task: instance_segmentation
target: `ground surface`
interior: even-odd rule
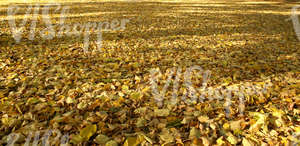
[[[0,14],[3,21],[0,21],[1,36],[0,41],[0,116],[1,120],[0,129],[1,142],[5,143],[8,135],[14,132],[23,134],[16,143],[23,143],[30,132],[43,131],[50,129],[59,129],[63,134],[70,133],[70,144],[103,144],[110,145],[123,144],[132,145],[140,143],[148,145],[202,144],[207,145],[235,145],[290,144],[297,139],[296,135],[300,130],[300,111],[299,52],[300,44],[294,32],[292,21],[286,21],[290,16],[291,7],[297,4],[278,3],[216,2],[201,1],[185,2],[99,2],[63,3],[63,6],[71,6],[70,14],[66,15],[68,23],[81,23],[120,20],[126,18],[131,20],[123,31],[104,31],[102,52],[83,52],[82,37],[68,36],[46,40],[39,38],[30,41],[26,32],[21,42],[16,44],[7,21],[7,7],[13,4],[1,4]],[[183,76],[179,80],[178,104],[172,105],[169,101],[172,96],[174,81],[166,91],[163,106],[159,108],[152,91],[150,69],[159,69],[162,73],[157,82],[160,89],[167,83],[168,73],[172,68],[185,70],[196,65],[212,72],[208,85],[212,95],[205,94],[204,100],[189,104],[179,98],[189,91],[185,85]],[[226,117],[226,99],[215,99],[219,92],[233,87],[240,92],[232,93],[230,112]],[[204,79],[201,75],[192,74],[193,87],[199,89]],[[18,5],[22,8],[19,13],[19,23],[29,3]],[[37,31],[46,27],[42,22],[38,20]],[[52,22],[57,23],[60,16],[53,13]],[[238,98],[242,96],[246,98],[243,105]],[[96,50],[95,44],[90,44],[90,50]],[[201,96],[203,91],[196,94]]]

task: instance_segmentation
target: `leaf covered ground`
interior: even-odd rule
[[[289,145],[298,140],[297,135],[300,131],[300,75],[299,52],[300,44],[295,35],[292,22],[284,20],[290,17],[290,9],[296,4],[278,3],[198,2],[106,2],[63,3],[64,7],[69,5],[71,14],[67,15],[67,22],[71,24],[76,22],[80,23],[119,20],[124,18],[131,19],[124,31],[109,31],[104,33],[102,52],[93,51],[83,53],[82,37],[67,36],[50,40],[39,39],[29,40],[26,32],[21,42],[17,44],[12,36],[6,17],[8,5],[0,5],[1,22],[0,45],[0,139],[2,144],[6,143],[7,136],[13,132],[22,134],[17,143],[22,144],[30,132],[57,129],[70,135],[70,144],[101,145],[239,145]],[[166,91],[163,106],[158,107],[151,89],[150,69],[159,69],[162,73],[158,78],[157,83],[160,90],[168,80],[168,73],[173,68],[184,71],[195,65],[212,72],[207,85],[211,90],[237,88],[245,98],[244,106],[240,107],[238,95],[233,95],[230,115],[226,116],[225,101],[217,99],[211,100],[207,94],[204,101],[190,104],[180,101],[175,106],[168,102],[173,93],[173,83]],[[178,97],[184,95],[188,90],[184,83],[184,78],[180,77]],[[193,73],[193,88],[201,87],[203,78]],[[38,20],[37,28],[38,32],[46,26]],[[59,17],[52,17],[53,24],[59,21]],[[19,4],[24,12],[28,4]],[[95,44],[90,44],[90,50],[96,50]],[[55,134],[50,137],[54,143]],[[269,82],[272,86],[265,87]],[[243,108],[243,114],[239,113]]]

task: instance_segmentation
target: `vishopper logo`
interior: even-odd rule
[[[75,23],[72,27],[66,23],[66,19],[69,15],[70,7],[68,6],[63,6],[58,3],[48,3],[41,6],[39,4],[33,5],[29,5],[26,10],[24,15],[18,15],[18,13],[21,8],[18,6],[10,6],[7,11],[7,18],[10,29],[13,37],[17,43],[21,43],[20,42],[23,36],[24,30],[29,18],[31,19],[30,29],[28,37],[29,40],[34,40],[37,32],[41,38],[46,40],[50,40],[56,37],[61,38],[67,36],[73,36],[80,37],[82,34],[84,40],[83,44],[83,48],[85,53],[88,51],[90,42],[90,36],[93,32],[97,34],[96,44],[99,51],[101,51],[102,45],[102,31],[113,31],[124,30],[126,25],[129,21],[129,19],[122,19],[120,20],[114,19],[110,22],[104,21],[106,22],[88,22],[84,24],[80,23]],[[55,14],[60,11],[59,18],[59,24],[53,24],[49,13],[52,9]],[[43,20],[45,27],[41,31],[37,29],[38,20]],[[17,16],[22,16],[24,17],[18,27],[16,21]],[[39,14],[41,10],[41,15]]]
[[[292,145],[290,146],[299,146],[300,144],[300,132],[297,132],[293,134],[292,139]]]
[[[291,17],[294,29],[295,32],[299,41],[300,41],[300,27],[299,18],[299,14],[298,14],[300,11],[298,10],[300,7],[300,5],[296,5],[298,6],[294,6],[291,11]]]
[[[57,129],[51,130],[52,129],[48,130],[37,131],[33,133],[31,132],[29,132],[27,137],[20,133],[12,133],[6,137],[7,141],[7,143],[6,141],[7,146],[13,146],[18,144],[16,143],[24,143],[24,146],[34,145],[32,146],[39,145],[48,146],[52,145],[56,145],[58,144],[62,146],[67,146],[69,142],[69,134],[66,134],[62,135],[62,133],[58,130]]]
[[[196,90],[192,85],[192,73],[194,70],[198,70],[203,76],[203,80],[202,87],[198,89],[200,89],[205,90],[207,85],[208,80],[210,77],[211,73],[209,70],[205,71],[200,67],[198,66],[193,66],[189,68],[184,72],[184,86],[188,89],[182,97],[182,100],[189,103],[193,103],[197,102],[197,99]],[[163,104],[164,97],[169,86],[172,81],[173,76],[175,72],[176,68],[174,68],[168,71],[167,74],[168,77],[162,91],[158,92],[158,86],[157,81],[158,83],[158,77],[159,77],[163,76],[159,69],[158,67],[157,69],[153,69],[150,71],[151,75],[150,81],[152,92],[154,96],[155,100],[160,107],[164,105]],[[176,73],[175,81],[173,81],[173,92],[171,102],[172,106],[178,103],[177,97],[178,97],[179,82],[182,74],[182,69],[178,68],[176,72]],[[186,97],[190,96],[191,100]]]
[[[150,70],[150,75],[151,73],[150,82],[153,97],[155,101],[159,107],[163,107],[166,103],[169,105],[175,105],[181,102],[191,105],[192,104],[203,103],[208,100],[210,101],[215,100],[224,101],[224,106],[226,117],[230,117],[233,112],[232,106],[236,105],[238,109],[240,115],[244,115],[245,105],[245,101],[247,97],[254,96],[261,96],[267,93],[267,91],[273,84],[269,81],[262,85],[255,85],[248,82],[226,86],[222,86],[210,87],[207,86],[211,75],[211,71],[205,70],[198,66],[193,66],[186,69],[187,70],[182,74],[182,68],[177,68],[177,72],[175,68],[166,71],[166,74],[164,75],[160,72],[159,68]],[[201,87],[194,86],[192,80],[198,80],[199,76],[202,80]],[[173,93],[167,92],[171,84],[173,87]],[[166,83],[160,89],[159,83]],[[233,101],[233,97],[238,100],[238,104]],[[180,80],[183,79],[182,86],[180,88]],[[166,80],[159,81],[158,78],[163,78]],[[175,80],[172,80],[174,76],[175,76]],[[181,77],[183,74],[183,78]],[[177,95],[181,94],[181,96]]]

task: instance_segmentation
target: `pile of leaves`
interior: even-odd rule
[[[51,40],[45,40],[38,38],[32,41],[28,40],[28,34],[24,33],[24,40],[17,44],[10,32],[7,21],[1,21],[0,54],[0,135],[2,144],[6,144],[9,134],[14,133],[22,134],[15,143],[23,144],[28,136],[33,132],[41,131],[41,135],[48,129],[57,129],[63,134],[68,133],[70,138],[69,144],[98,145],[114,146],[121,145],[242,145],[248,146],[257,145],[287,145],[297,142],[300,129],[300,104],[299,43],[294,33],[291,22],[282,21],[289,17],[283,12],[289,12],[290,4],[283,4],[263,5],[231,3],[165,3],[143,2],[139,3],[125,2],[101,3],[96,2],[92,3],[63,4],[71,6],[71,13],[111,12],[87,17],[67,17],[68,22],[83,22],[108,20],[123,17],[130,18],[130,22],[124,31],[103,33],[103,45],[102,52],[97,52],[96,46],[91,43],[89,53],[83,53],[82,38],[71,37],[55,38]],[[169,104],[173,93],[173,81],[166,91],[163,106],[158,106],[151,89],[151,69],[159,69],[162,73],[157,82],[160,91],[167,82],[169,70],[173,68],[185,70],[195,64],[206,70],[210,70],[212,74],[208,84],[209,89],[228,89],[237,87],[245,98],[243,110],[238,106],[240,101],[237,95],[233,95],[230,114],[226,115],[225,99],[210,99],[208,94],[203,102],[189,103],[179,100],[177,104]],[[188,87],[184,86],[184,78],[180,77],[179,82],[178,99],[187,92]],[[203,77],[193,74],[193,87],[198,88],[203,82]],[[263,93],[254,91],[253,86],[260,90],[266,83],[273,83]],[[60,144],[59,140],[55,139],[57,135],[53,134],[49,137],[52,144]],[[41,21],[37,26],[37,30],[45,28]],[[6,12],[1,12],[2,18]]]

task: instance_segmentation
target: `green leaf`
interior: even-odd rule
[[[77,144],[84,142],[83,141],[83,139],[81,135],[71,135],[71,141],[70,142],[76,145]]]

